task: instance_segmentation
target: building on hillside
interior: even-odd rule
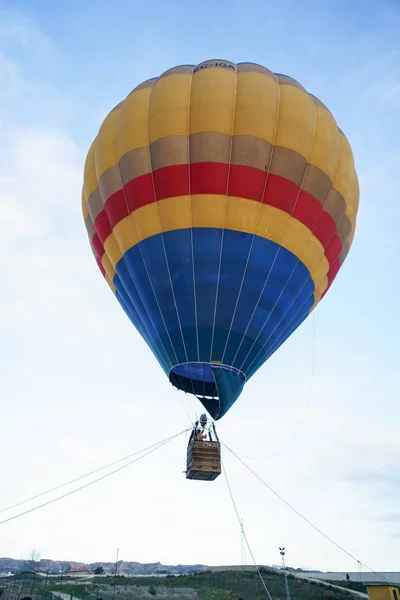
[[[87,577],[92,575],[92,572],[87,568],[83,567],[81,568],[71,568],[66,574],[67,576],[76,577]]]
[[[399,588],[391,585],[375,584],[370,584],[366,586],[369,600],[400,600],[400,595]]]
[[[394,586],[400,587],[400,572],[388,571],[382,571],[378,574],[373,572],[361,571],[353,572],[349,571],[339,572],[332,572],[330,571],[326,572],[311,570],[297,570],[293,573],[299,576],[303,576],[315,579],[321,579],[327,581],[343,582],[347,579],[346,575],[349,575],[349,581],[367,584],[379,583],[390,582]]]

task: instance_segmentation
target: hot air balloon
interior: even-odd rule
[[[359,197],[359,187],[350,145],[327,107],[289,76],[277,74],[258,64],[210,60],[196,66],[180,65],[138,85],[104,120],[86,158],[82,201],[83,215],[93,253],[103,276],[130,320],[150,348],[174,387],[197,396],[214,420],[224,416],[242,392],[244,384],[267,361],[311,313],[329,289],[348,254],[354,236]]]

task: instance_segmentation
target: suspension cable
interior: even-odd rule
[[[157,450],[174,439],[187,431],[186,429],[152,446],[147,452],[112,471],[94,480],[53,499],[1,521],[0,520],[0,525],[13,520],[42,508],[56,502],[90,486],[118,472]],[[144,453],[144,450],[140,451]]]
[[[22,505],[67,486],[99,472],[120,463],[146,451],[158,445],[164,441],[171,439],[166,437],[166,439],[146,447],[140,450],[134,452],[124,457],[107,464],[94,470],[84,474],[66,482],[42,492],[4,508],[0,509],[0,513],[5,512]],[[189,428],[180,433],[184,433],[190,429]]]
[[[256,569],[269,600],[273,600],[263,578],[258,565],[257,564],[253,553],[244,530],[242,519],[240,517],[233,495],[231,488],[223,462],[221,461],[223,471],[229,492],[232,502],[239,524],[242,534],[248,548]]]
[[[278,457],[290,447],[294,441],[303,425],[311,400],[314,381],[315,369],[316,345],[315,311],[313,311],[311,316],[312,328],[312,349],[311,370],[307,395],[306,400],[301,417],[296,429],[291,437],[281,449],[267,457],[251,457],[235,452],[240,457],[248,460],[261,461],[266,461]]]
[[[224,447],[240,462],[267,488],[279,499],[309,525],[316,531],[340,550],[355,561],[376,575],[378,575],[384,580],[389,583],[391,583],[383,574],[370,567],[366,564],[359,560],[342,546],[336,542],[315,525],[295,508],[287,501],[264,480],[222,441],[221,442]]]

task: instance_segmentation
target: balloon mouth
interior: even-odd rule
[[[219,395],[213,369],[218,369],[237,374],[244,383],[246,378],[243,372],[231,366],[223,364],[211,362],[190,362],[179,364],[173,367],[169,374],[169,380],[176,388],[190,394],[211,398],[218,398]]]

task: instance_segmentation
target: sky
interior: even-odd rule
[[[400,480],[399,267],[400,43],[400,4],[396,1],[267,0],[140,3],[122,0],[118,4],[104,1],[0,0],[0,351],[0,510],[186,429],[203,408],[196,399],[175,390],[109,290],[93,260],[81,215],[81,189],[85,155],[106,114],[140,82],[179,64],[195,64],[217,56],[234,62],[256,62],[293,77],[328,106],[352,145],[360,184],[360,207],[353,247],[331,290],[311,316],[249,382],[239,400],[217,427],[221,439],[295,508],[359,560],[379,571],[400,570]],[[0,556],[26,558],[34,547],[44,558],[81,561],[113,561],[118,547],[120,559],[169,564],[241,564],[241,532],[224,475],[209,485],[184,479],[187,434],[182,434],[158,451],[102,481],[42,509],[0,525]],[[296,567],[356,571],[358,564],[312,529],[256,479],[240,462],[224,449],[223,464],[253,555],[259,564],[279,564],[279,545],[287,548],[287,564]],[[54,494],[0,515],[1,520],[58,495]]]

